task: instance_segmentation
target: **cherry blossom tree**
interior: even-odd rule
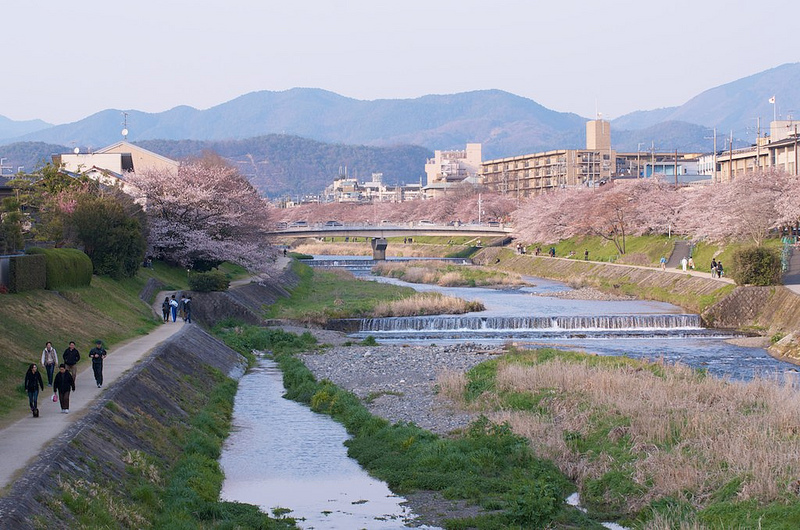
[[[155,169],[129,176],[126,180],[138,190],[145,202],[150,231],[148,241],[150,252],[154,255],[179,264],[203,269],[223,261],[230,261],[244,266],[251,270],[267,271],[267,263],[275,254],[269,246],[266,234],[268,230],[268,208],[253,186],[233,168],[225,164],[217,157],[207,155],[200,159],[181,164],[177,170]]]

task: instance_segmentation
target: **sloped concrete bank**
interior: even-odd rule
[[[748,329],[772,336],[779,334],[786,337],[769,349],[771,355],[800,365],[800,296],[782,286],[766,287],[737,287],[709,278],[655,269],[564,259],[555,259],[544,256],[519,255],[507,249],[488,248],[481,251],[472,260],[477,264],[486,265],[517,273],[558,280],[567,283],[594,286],[608,292],[630,294],[643,298],[671,303],[700,314],[706,326],[727,329]]]
[[[633,295],[642,298],[672,303],[695,313],[701,313],[709,302],[723,296],[734,289],[733,285],[712,279],[656,269],[569,259],[552,258],[545,256],[519,255],[507,249],[488,248],[481,251],[472,260],[477,264],[485,265],[523,274],[558,280],[566,283],[593,286],[609,292]]]
[[[127,493],[122,490],[123,483],[139,471],[132,470],[131,455],[140,452],[160,461],[171,462],[180,452],[180,432],[188,426],[191,419],[205,404],[215,378],[210,371],[211,367],[237,380],[246,371],[247,363],[243,357],[197,326],[187,326],[182,331],[156,348],[112,387],[108,388],[85,416],[73,424],[34,461],[0,501],[0,529],[75,528],[77,524],[74,513],[65,506],[63,483],[81,484],[90,491],[96,486],[123,509]]]
[[[220,321],[227,318],[234,318],[253,325],[261,325],[265,323],[262,315],[264,306],[274,303],[280,298],[289,296],[288,290],[297,284],[299,278],[290,270],[285,270],[268,279],[253,280],[249,283],[221,292],[200,293],[192,292],[192,318],[207,327],[212,327]]]

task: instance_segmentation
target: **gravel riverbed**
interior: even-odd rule
[[[475,419],[476,415],[458,409],[436,393],[436,383],[438,375],[445,371],[465,372],[474,366],[503,353],[502,349],[473,344],[430,346],[407,345],[345,346],[346,336],[337,333],[323,330],[301,330],[312,332],[320,342],[333,345],[321,351],[299,356],[318,380],[325,378],[357,395],[371,412],[392,422],[412,422],[424,429],[445,436],[465,427]],[[437,491],[417,491],[404,496],[410,509],[417,517],[405,524],[409,526],[443,527],[445,519],[478,515],[485,512],[479,507],[459,500],[446,499]],[[299,332],[285,325],[285,331]]]

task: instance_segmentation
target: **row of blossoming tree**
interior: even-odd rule
[[[513,216],[517,233],[523,240],[548,244],[579,235],[595,235],[613,241],[621,255],[625,253],[625,237],[631,235],[664,234],[669,231],[696,239],[715,241],[730,239],[748,240],[758,247],[775,229],[796,225],[800,219],[800,178],[777,171],[762,171],[739,177],[730,182],[711,185],[678,187],[659,179],[618,180],[599,188],[565,189],[535,197],[523,203]]]

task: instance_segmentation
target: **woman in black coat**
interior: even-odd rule
[[[29,404],[32,412],[36,417],[38,414],[38,396],[40,389],[44,390],[43,380],[40,373],[37,368],[37,364],[33,363],[29,367],[25,375],[24,386],[29,398]]]
[[[66,366],[63,363],[59,365],[59,371],[55,377],[53,386],[54,392],[58,394],[62,413],[69,413],[69,402],[70,392],[75,390],[75,384],[71,374],[66,370]]]

